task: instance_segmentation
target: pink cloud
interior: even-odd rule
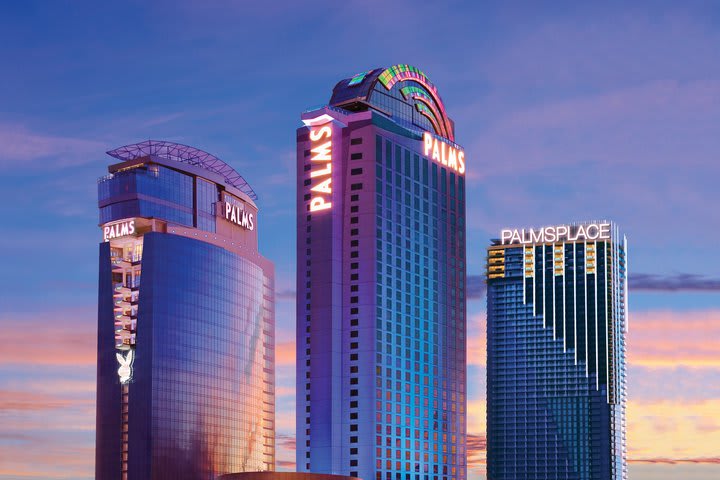
[[[716,339],[720,338],[720,311],[714,310],[680,312],[668,311],[658,311],[630,312],[629,319],[628,346],[629,364],[651,367],[667,367],[672,368],[680,366],[720,368],[720,351],[717,347]]]
[[[2,316],[4,342],[3,354],[0,358],[0,365],[19,365],[26,366],[33,365],[60,366],[91,366],[96,364],[97,333],[93,323],[85,321],[89,316],[90,320],[96,315],[82,310],[76,311],[62,311],[33,315],[6,315]],[[89,328],[82,328],[78,326],[88,323],[93,326]]]

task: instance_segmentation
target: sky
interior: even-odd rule
[[[107,173],[107,150],[151,138],[193,145],[220,157],[246,178],[258,194],[261,252],[275,263],[277,312],[277,417],[278,469],[294,468],[294,416],[295,134],[301,111],[327,102],[335,82],[371,68],[406,63],[420,67],[437,86],[456,128],[456,139],[466,150],[468,188],[469,362],[469,478],[485,479],[485,301],[482,277],[487,244],[505,227],[539,226],[594,219],[616,221],[628,237],[630,282],[628,349],[628,456],[633,480],[680,478],[698,480],[720,478],[720,115],[720,6],[715,2],[561,2],[271,1],[39,2],[29,0],[0,3],[0,266],[0,323],[3,341],[0,351],[0,479],[91,479],[94,471],[95,381],[98,247],[97,178]]]

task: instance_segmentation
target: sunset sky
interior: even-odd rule
[[[422,69],[435,83],[456,126],[456,139],[466,150],[468,186],[469,448],[470,479],[485,479],[485,303],[483,273],[485,246],[504,228],[610,218],[628,235],[630,269],[628,451],[632,479],[720,479],[720,133],[720,6],[715,2],[599,2],[595,8],[572,2],[468,2],[366,1],[208,2],[179,0],[150,2],[3,2],[0,8],[0,265],[0,327],[0,479],[93,478],[94,454],[98,226],[96,180],[107,172],[107,150],[151,138],[186,143],[219,156],[246,178],[258,194],[261,251],[276,264],[278,469],[294,469],[294,417],[295,133],[302,110],[327,102],[335,82],[371,68],[407,62]]]

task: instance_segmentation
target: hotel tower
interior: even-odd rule
[[[336,83],[328,105],[303,112],[297,134],[297,465],[298,471],[347,475],[369,480],[462,480],[466,478],[466,356],[465,153],[455,142],[454,124],[446,112],[437,88],[422,71],[407,64],[366,71]]]
[[[96,476],[97,480],[189,479],[213,479],[220,474],[274,469],[274,266],[258,252],[258,231],[261,227],[253,190],[235,170],[213,155],[188,146],[159,141],[146,141],[107,152],[118,161],[98,183],[99,218],[102,235],[99,250]]]
[[[545,479],[622,480],[627,478],[625,433],[627,297],[627,241],[614,224],[607,222],[591,222],[534,229],[504,230],[488,249],[487,278],[487,471],[489,480]]]

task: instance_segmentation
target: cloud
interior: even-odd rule
[[[684,273],[672,275],[663,275],[638,273],[636,274],[631,274],[629,280],[629,288],[638,291],[664,291],[668,292],[681,291],[712,292],[716,292],[720,291],[720,278],[711,278],[704,276]]]
[[[483,298],[485,294],[486,290],[486,284],[485,277],[481,275],[467,275],[467,300],[475,300]]]
[[[486,460],[487,440],[485,436],[468,433],[467,436],[467,465],[468,469],[473,471],[478,474],[485,474]]]
[[[276,354],[276,367],[285,366],[295,366],[296,362],[296,354],[295,356],[296,344],[294,340],[275,344],[277,345],[275,350]]]
[[[293,300],[293,302],[296,298],[296,291],[291,289],[285,289],[287,290],[277,291],[275,294],[276,300]]]
[[[720,457],[698,457],[696,458],[683,458],[679,459],[665,458],[643,458],[629,459],[629,463],[638,463],[661,464],[720,464]]]
[[[717,340],[720,336],[720,310],[706,310],[678,312],[674,311],[653,311],[635,312],[631,310],[629,316],[628,339],[628,362],[634,366],[675,368],[683,366],[701,368],[720,368],[720,351],[717,347]]]
[[[46,312],[30,314],[5,314],[0,317],[0,321],[3,325],[3,335],[4,339],[3,354],[0,358],[0,365],[39,366],[93,366],[96,362],[97,335],[95,325],[96,312],[75,308],[74,310]]]
[[[288,434],[276,433],[276,442],[277,446],[290,450],[296,450],[296,440],[295,436]]]
[[[51,410],[55,410],[83,405],[89,407],[95,406],[87,397],[82,402],[75,398],[64,395],[55,395],[24,391],[0,390],[0,411],[5,415],[11,412],[33,412]]]
[[[32,131],[21,125],[0,124],[0,145],[3,145],[3,154],[0,158],[0,166],[17,168],[19,162],[25,167],[35,167],[44,169],[77,166],[93,162],[104,155],[106,145],[102,142],[71,137],[67,137],[45,134]]]

